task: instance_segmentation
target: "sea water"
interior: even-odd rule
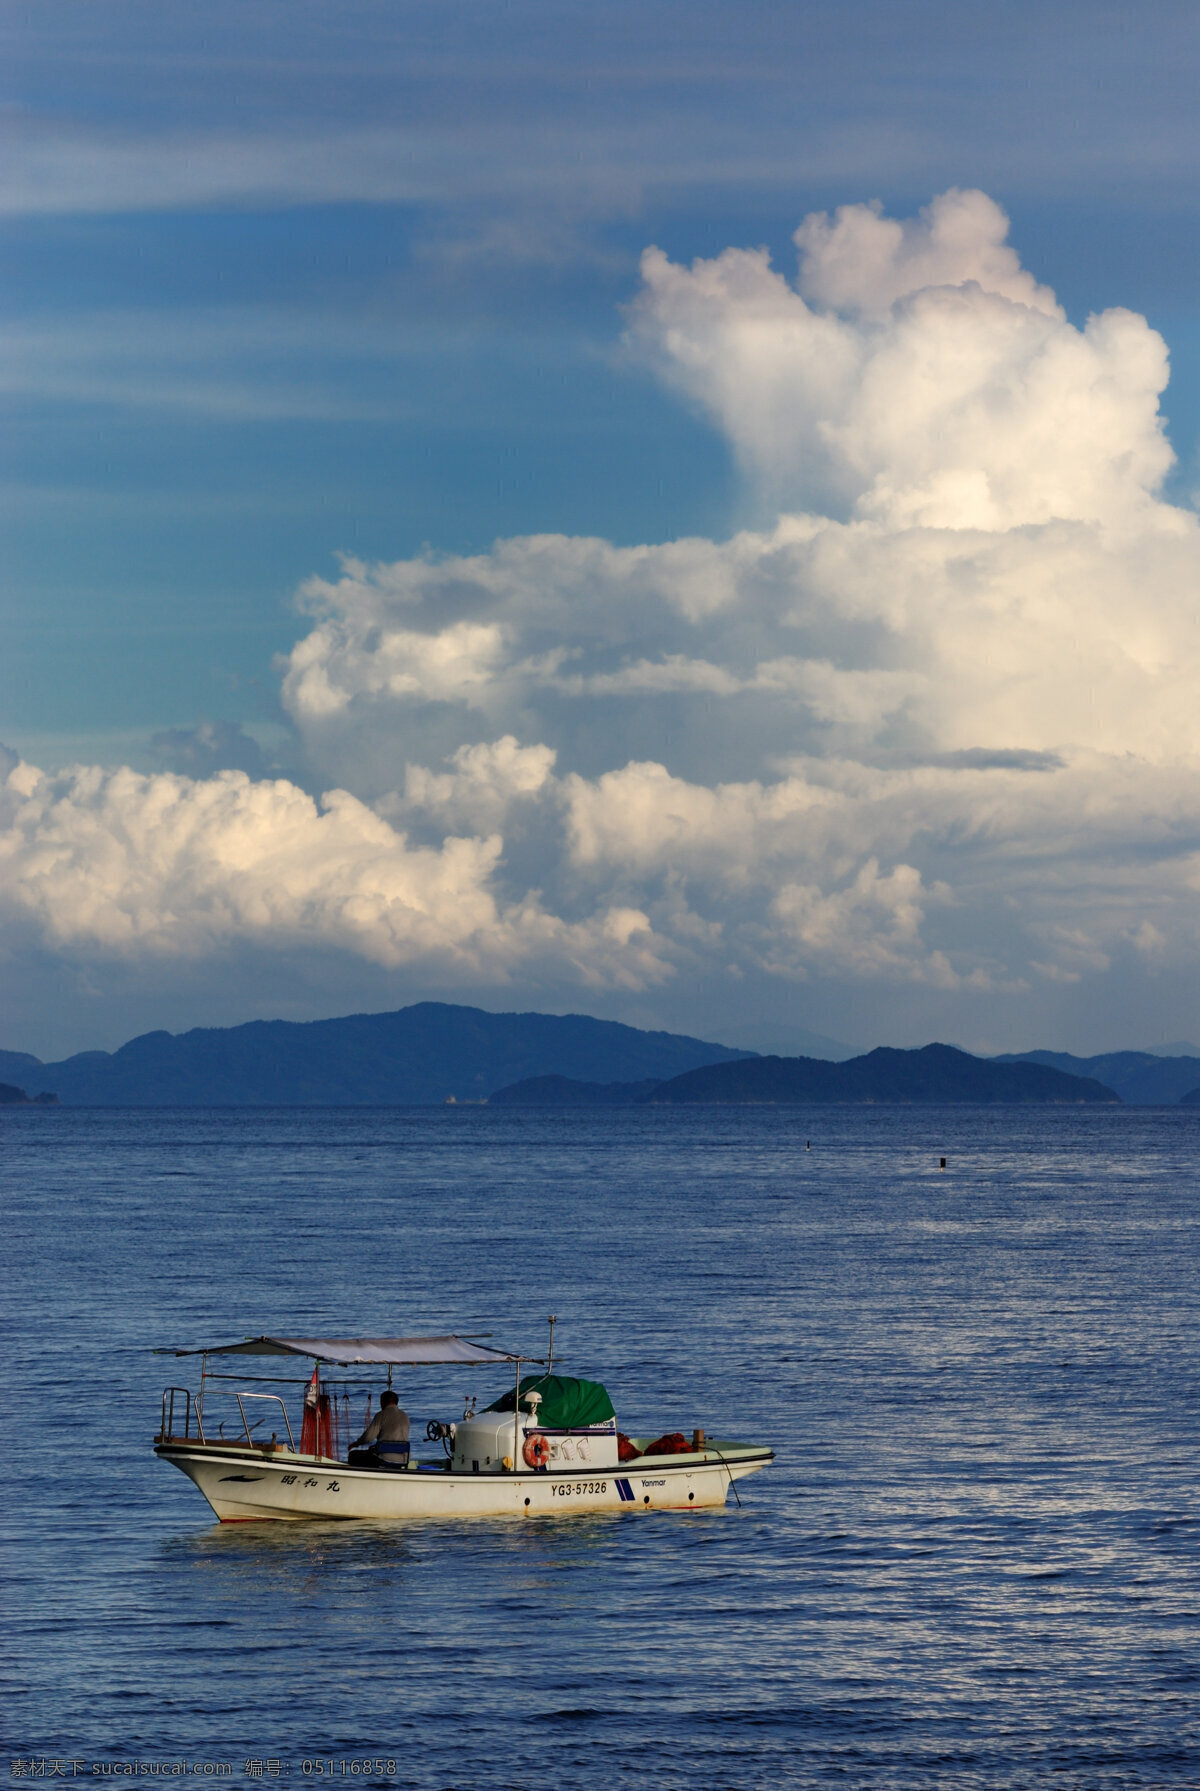
[[[1186,1110],[713,1109],[588,1112],[446,1110],[6,1111],[0,1121],[7,1301],[2,1452],[9,1578],[1,1720],[7,1772],[23,1776],[158,1776],[458,1787],[1121,1787],[1200,1783],[1200,1380],[1200,1113]],[[541,1354],[554,1311],[563,1370],[605,1381],[627,1432],[706,1431],[774,1447],[778,1459],[722,1510],[454,1523],[218,1526],[191,1483],[151,1453],[162,1387],[195,1371],[153,1348],[281,1334],[489,1333],[497,1345]],[[503,1390],[504,1375],[425,1369],[401,1377],[415,1433]]]

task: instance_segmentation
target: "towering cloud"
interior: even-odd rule
[[[290,785],[227,774],[211,779],[10,775],[1,855],[8,913],[67,952],[198,952],[234,936],[292,949],[331,944],[387,965],[422,965],[485,980],[635,989],[707,978],[714,993],[726,977],[807,978],[1008,994],[1103,973],[1118,957],[1152,968],[1194,957],[1200,861],[1200,537],[1195,516],[1160,495],[1172,458],[1158,406],[1168,373],[1165,344],[1140,316],[1114,309],[1075,326],[1009,247],[1004,214],[981,192],[949,192],[907,223],[860,205],[804,220],[794,284],[762,252],[734,249],[685,269],[649,249],[629,324],[630,346],[725,430],[774,523],[723,542],[688,540],[626,549],[560,535],[502,541],[486,554],[345,567],[301,593],[312,621],[284,668],[283,700],[327,795],[319,805]]]
[[[798,291],[771,268],[766,252],[734,250],[683,270],[652,249],[643,259],[645,289],[635,310],[635,332],[670,378],[709,408],[753,471],[789,505],[824,492],[839,509],[898,528],[1005,530],[1057,520],[1077,520],[1113,528],[1150,522],[1155,491],[1173,459],[1156,408],[1167,379],[1166,345],[1141,317],[1115,309],[1073,329],[1047,289],[1037,286],[1004,243],[1008,220],[984,194],[951,192],[938,199],[920,220],[903,226],[862,205],[808,218],[795,235],[802,254]]]

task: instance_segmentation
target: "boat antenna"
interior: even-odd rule
[[[554,1314],[548,1316],[548,1322],[550,1329],[547,1371],[548,1376],[553,1373],[554,1361],[554,1332],[557,1318]]]

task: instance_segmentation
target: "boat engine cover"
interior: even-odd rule
[[[516,1453],[514,1457],[514,1415],[488,1411],[457,1423],[452,1464],[454,1471],[488,1473],[503,1472],[503,1461],[506,1456],[523,1469],[521,1454],[526,1437],[537,1432],[545,1435],[551,1447],[550,1470],[576,1471],[617,1467],[618,1463],[616,1417],[595,1426],[558,1430],[535,1421],[526,1412],[518,1419]]]

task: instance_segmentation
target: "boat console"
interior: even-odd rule
[[[562,1417],[561,1401],[549,1400],[549,1416],[539,1411],[544,1395],[535,1390],[522,1393],[522,1405],[528,1409],[515,1416],[510,1403],[507,1411],[488,1410],[465,1419],[454,1427],[452,1465],[454,1471],[481,1473],[513,1472],[514,1467],[541,1469],[570,1466],[582,1469],[616,1468],[618,1464],[617,1424],[615,1414],[593,1424],[555,1424],[549,1420]]]

